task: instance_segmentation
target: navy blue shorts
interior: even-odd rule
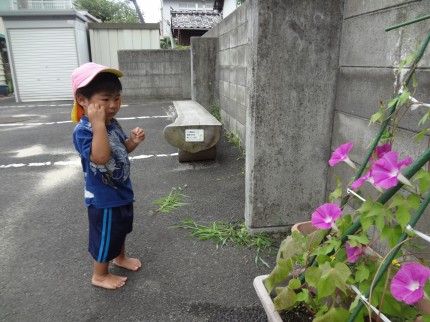
[[[126,235],[132,231],[133,219],[133,204],[112,208],[99,209],[92,206],[88,207],[89,233],[89,251],[94,260],[98,262],[108,262],[118,256],[125,241]]]

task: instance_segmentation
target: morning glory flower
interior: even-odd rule
[[[378,146],[374,149],[374,153],[376,157],[376,159],[379,159],[383,157],[386,153],[390,152],[392,147],[391,144],[385,144],[381,146]],[[371,156],[370,159],[370,161],[373,161],[373,156]]]
[[[351,247],[349,243],[346,243],[345,246],[347,254],[347,259],[349,263],[354,263],[359,259],[365,254],[365,247],[367,246],[360,246],[362,247],[357,246],[355,247]]]
[[[357,189],[366,181],[371,182],[369,183],[374,184],[374,181],[372,176],[371,175],[371,168],[367,173],[358,179],[353,182],[350,187],[352,189]]]
[[[390,188],[397,185],[398,180],[407,185],[411,185],[411,183],[400,173],[400,169],[404,166],[408,165],[412,163],[412,158],[408,157],[398,163],[399,152],[387,152],[384,156],[375,162],[372,166],[372,176],[374,180],[374,185],[386,189]]]
[[[430,269],[427,267],[417,263],[411,263],[407,264],[404,264],[400,270],[396,274],[393,278],[390,285],[390,290],[394,298],[399,301],[402,301],[409,305],[416,303],[424,297],[424,293],[423,289],[426,282],[430,276]]]
[[[351,150],[353,146],[353,142],[348,142],[341,145],[333,152],[332,156],[329,161],[329,165],[332,167],[341,162],[344,162],[355,169],[356,167],[354,163],[349,159],[348,154],[350,150]]]
[[[325,203],[317,208],[312,214],[311,222],[313,226],[322,229],[328,229],[333,228],[335,221],[342,215],[342,211],[338,205],[330,203]]]

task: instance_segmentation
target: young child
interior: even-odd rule
[[[130,258],[125,255],[125,243],[126,235],[132,231],[134,196],[130,179],[130,162],[128,156],[145,138],[145,132],[139,128],[133,129],[127,137],[115,117],[120,108],[121,101],[120,97],[122,88],[119,78],[123,75],[121,71],[93,63],[86,63],[75,70],[72,74],[72,84],[74,96],[74,106],[72,112],[72,120],[77,124],[73,133],[73,143],[80,156],[85,179],[85,204],[88,209],[89,231],[89,251],[94,260],[92,281],[93,285],[108,289],[115,289],[123,286],[128,278],[110,274],[108,267],[111,260],[117,266],[136,271],[141,267],[141,263],[138,259]]]

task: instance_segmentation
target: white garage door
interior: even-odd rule
[[[54,100],[72,100],[71,73],[78,65],[78,62],[73,28],[57,28],[55,29],[9,29],[9,37],[13,61],[14,72],[16,84],[15,85],[19,100],[23,102],[33,101]]]

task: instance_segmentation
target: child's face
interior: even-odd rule
[[[87,109],[89,105],[93,104],[97,104],[103,108],[105,112],[105,124],[110,124],[112,120],[120,109],[120,97],[121,97],[119,92],[112,92],[102,91],[94,94],[90,99],[84,98],[80,102],[79,100],[80,105],[84,107],[86,113],[87,115]]]

